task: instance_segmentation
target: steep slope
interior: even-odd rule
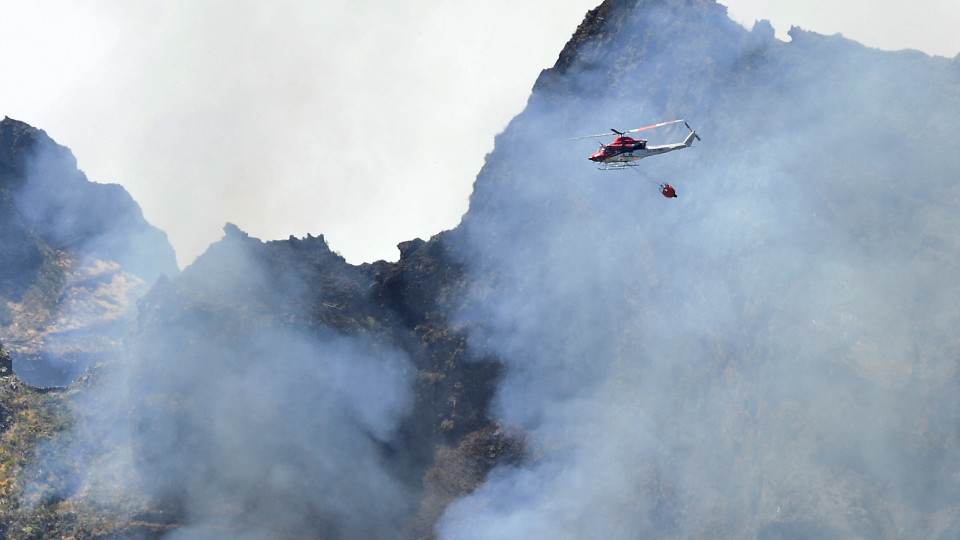
[[[960,417],[957,384],[958,225],[960,159],[948,144],[950,127],[960,119],[960,64],[914,52],[875,51],[837,36],[820,36],[794,27],[789,43],[776,40],[767,22],[743,30],[714,1],[606,1],[586,19],[554,68],[542,74],[525,110],[504,130],[475,184],[469,212],[457,232],[468,256],[470,299],[456,317],[472,331],[470,345],[482,344],[506,365],[493,403],[492,414],[522,430],[538,460],[492,472],[488,483],[450,508],[438,530],[447,538],[838,537],[955,536],[960,516],[956,424]],[[685,117],[704,137],[693,148],[646,160],[634,171],[600,172],[585,159],[596,147],[559,141],[613,127],[624,129]],[[652,144],[682,140],[682,129],[649,133]],[[676,186],[680,197],[669,201],[656,192],[661,180]]]
[[[133,300],[162,274],[174,275],[178,272],[173,251],[164,234],[145,221],[137,204],[120,185],[88,182],[69,150],[55,143],[45,132],[6,117],[0,124],[0,261],[0,337],[14,355],[18,372],[33,383],[45,385],[66,384],[79,375],[88,364],[104,354],[117,349],[134,312]]]

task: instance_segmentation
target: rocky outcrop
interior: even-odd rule
[[[3,195],[4,219],[10,225],[19,226],[24,234],[32,234],[53,250],[76,252],[88,256],[114,261],[127,271],[149,284],[162,274],[175,275],[178,271],[173,250],[163,233],[145,221],[138,205],[120,185],[90,182],[79,168],[70,150],[54,142],[44,131],[7,117],[0,124],[0,191]]]
[[[336,442],[324,442],[327,424],[345,422],[361,409],[361,424],[371,414],[390,429],[367,427],[373,443],[350,442],[351,461],[373,451],[384,482],[404,493],[405,502],[362,524],[319,507],[296,531],[374,531],[379,519],[403,525],[405,537],[430,536],[433,522],[455,495],[476,486],[496,463],[519,460],[523,442],[499,429],[486,411],[501,369],[497,360],[472,352],[463,333],[447,319],[463,285],[463,267],[453,259],[442,234],[427,242],[417,240],[401,245],[401,261],[351,266],[329,249],[322,236],[263,242],[228,224],[223,237],[179,276],[158,282],[141,300],[134,332],[127,339],[128,355],[124,368],[133,399],[110,407],[133,410],[133,444],[143,491],[156,497],[163,508],[183,509],[164,512],[168,521],[202,523],[223,519],[231,504],[197,510],[197,502],[183,495],[197,489],[221,489],[240,473],[215,450],[232,440],[216,433],[225,422],[246,437],[263,437],[263,441],[234,451],[252,463],[267,463],[277,456],[265,450],[279,444],[294,462],[312,462],[345,451]],[[241,489],[244,497],[265,497],[288,504],[309,504],[331,480],[318,471],[301,471],[311,493],[258,483]],[[269,427],[241,419],[247,403],[275,410],[276,402],[289,404],[269,414]],[[259,515],[261,502],[251,509],[263,527],[279,530],[292,525],[272,515]],[[288,433],[319,430],[307,446],[287,445]],[[429,469],[448,477],[469,470],[470,474],[456,481],[423,482]],[[345,424],[339,437],[349,441],[353,427]],[[379,401],[392,402],[398,411],[380,410]],[[212,410],[235,400],[235,407],[212,414]],[[206,480],[203,488],[191,487],[199,474]],[[303,418],[303,407],[317,411]],[[475,458],[480,460],[468,465],[454,465]],[[178,405],[186,400],[193,404],[189,409]],[[361,367],[372,362],[374,372]],[[204,398],[192,393],[201,387]],[[329,378],[341,382],[327,387]]]
[[[120,185],[89,182],[68,149],[57,144],[43,131],[7,117],[0,124],[0,261],[0,335],[15,358],[19,373],[39,385],[69,384],[91,363],[116,353],[127,326],[135,314],[134,303],[160,275],[174,275],[178,272],[173,250],[163,233],[145,222],[139,207]]]

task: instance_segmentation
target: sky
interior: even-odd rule
[[[183,268],[220,237],[227,221],[264,240],[323,234],[330,246],[353,264],[400,256],[395,244],[455,227],[466,210],[472,183],[496,137],[522,108],[540,71],[551,66],[583,17],[599,0],[538,0],[467,3],[438,0],[397,3],[310,1],[279,2],[66,0],[2,1],[0,28],[0,113],[40,128],[72,150],[90,181],[122,184],[140,204],[147,220],[167,233]],[[726,1],[731,18],[749,27],[757,19],[769,19],[782,40],[792,25],[823,34],[839,33],[869,46],[891,50],[909,48],[952,58],[960,51],[960,3],[920,0],[907,4],[888,0]]]

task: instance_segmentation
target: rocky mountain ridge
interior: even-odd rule
[[[177,275],[173,249],[162,232],[145,222],[139,207],[120,185],[88,182],[69,149],[60,146],[43,131],[7,117],[0,124],[0,255],[5,264],[0,272],[0,339],[16,359],[20,375],[41,386],[64,385],[76,378],[88,365],[116,351],[135,314],[135,302],[161,274]]]

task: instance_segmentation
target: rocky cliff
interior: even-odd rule
[[[178,272],[173,251],[164,233],[146,223],[138,205],[120,185],[90,182],[78,168],[76,160],[68,149],[57,144],[43,131],[7,117],[0,124],[0,261],[0,337],[14,357],[20,375],[39,385],[67,384],[99,357],[116,351],[135,312],[134,301],[162,274],[173,276]]]
[[[329,249],[322,236],[263,242],[227,224],[224,237],[181,274],[162,278],[142,297],[132,329],[115,359],[87,372],[67,393],[40,394],[11,382],[0,390],[6,417],[5,448],[17,449],[0,479],[7,536],[325,538],[844,538],[955,537],[960,529],[958,346],[958,219],[960,158],[950,148],[950,129],[960,118],[957,60],[869,49],[846,39],[792,29],[790,42],[777,41],[768,22],[746,30],[728,19],[724,6],[708,0],[607,0],[588,14],[553,67],[541,73],[526,108],[499,136],[474,185],[469,211],[455,230],[400,245],[400,261],[351,266]],[[596,147],[562,139],[683,117],[704,137],[692,148],[644,160],[635,169],[598,172],[586,158]],[[40,268],[57,247],[23,235],[17,264]],[[683,140],[685,128],[648,132],[652,145]],[[665,180],[678,188],[679,199],[664,199],[656,186]]]

